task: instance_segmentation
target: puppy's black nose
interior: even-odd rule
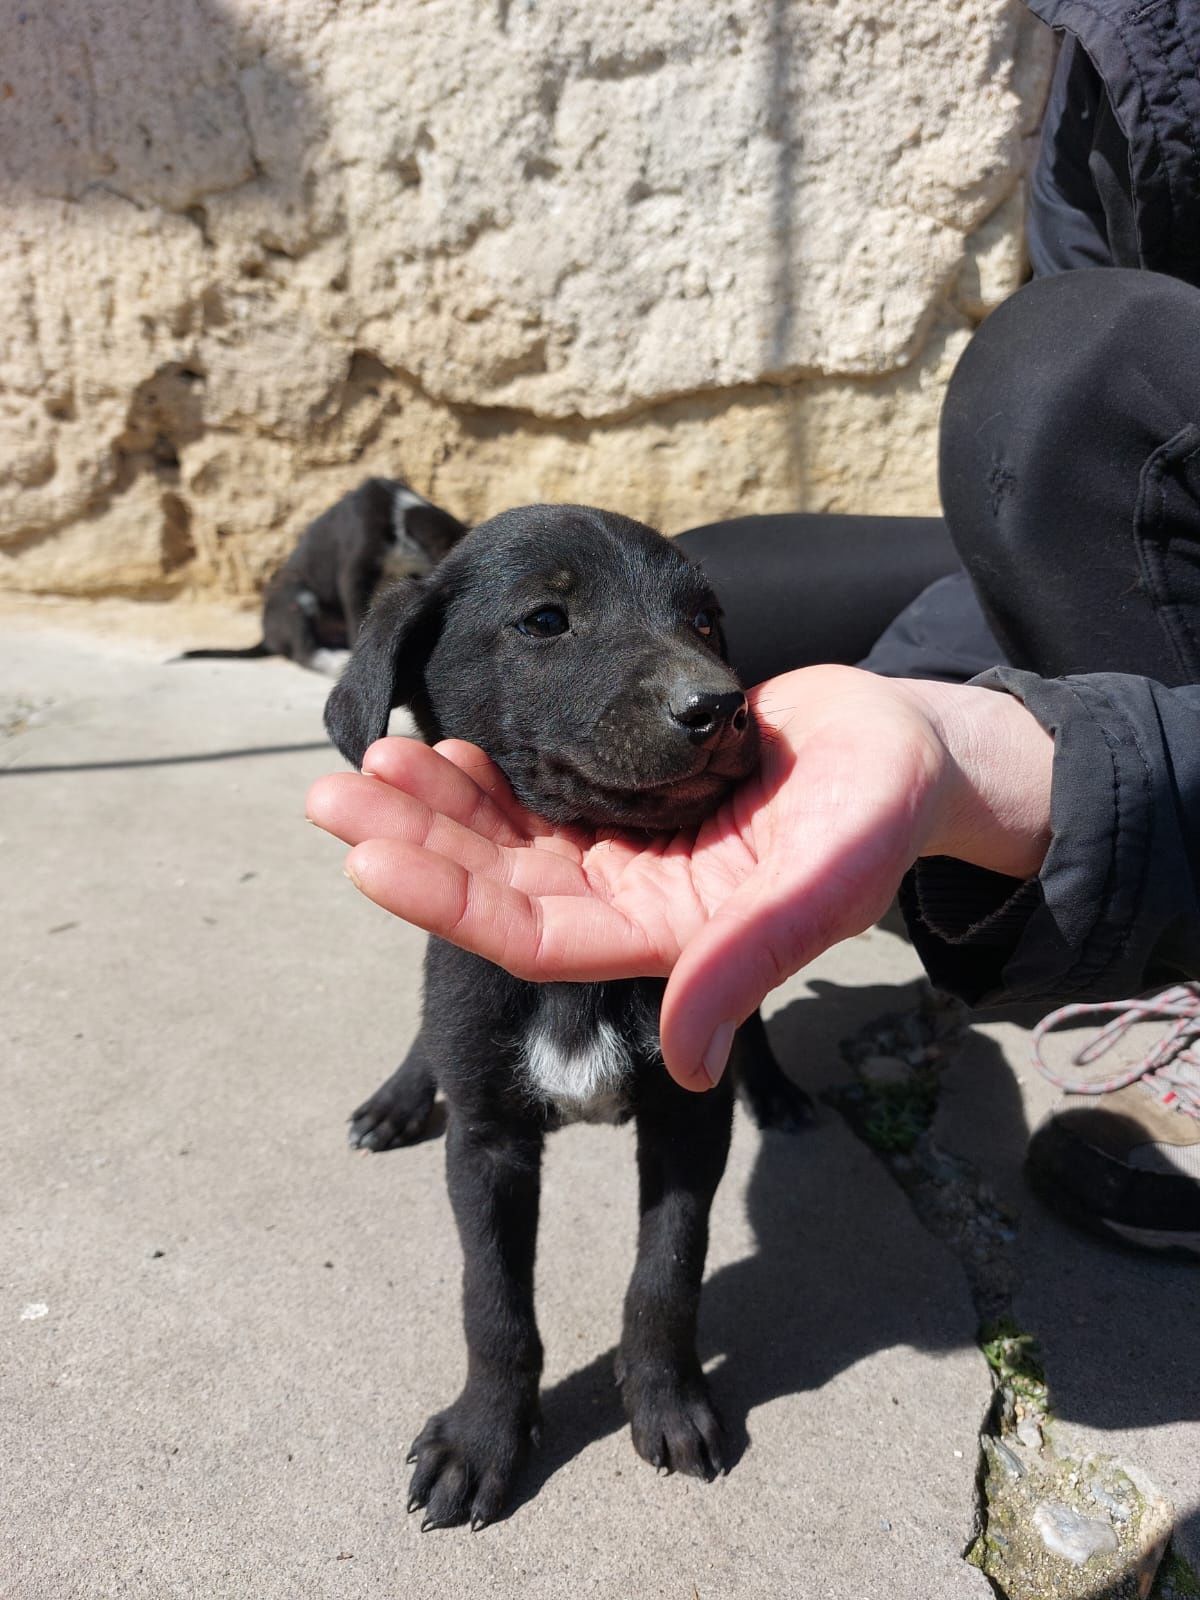
[[[745,695],[739,690],[721,692],[701,691],[689,693],[685,691],[672,697],[669,706],[671,717],[685,732],[692,743],[702,746],[712,742],[728,727],[739,733],[745,729],[748,721],[748,709]]]

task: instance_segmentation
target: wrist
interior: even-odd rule
[[[1054,743],[1052,737],[1017,698],[1006,693],[975,686],[904,680],[902,685],[927,715],[947,755],[947,766],[927,838],[919,854],[948,856],[1023,880],[1038,874],[1050,842],[1050,807]]]

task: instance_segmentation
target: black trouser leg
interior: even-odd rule
[[[949,528],[988,617],[1011,662],[1045,676],[1110,671],[1150,676],[1171,685],[1200,678],[1200,290],[1158,274],[1099,268],[1035,281],[999,308],[974,336],[951,381],[944,409],[941,439],[941,490]]]
[[[862,659],[894,617],[932,582],[960,566],[942,519],[798,514],[738,518],[680,533],[679,546],[703,565],[721,602],[731,661],[745,683],[752,684],[799,667],[825,662],[852,664]]]

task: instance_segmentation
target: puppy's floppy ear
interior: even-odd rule
[[[324,717],[327,733],[344,757],[358,769],[369,746],[387,733],[391,708],[410,703],[422,693],[424,667],[442,624],[443,600],[439,585],[410,576],[388,589],[374,602],[361,627],[350,659],[326,703]]]

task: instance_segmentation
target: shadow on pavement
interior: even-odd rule
[[[753,1411],[777,1397],[817,1389],[871,1353],[901,1344],[932,1352],[962,1346],[962,1309],[948,1303],[944,1273],[912,1258],[909,1201],[885,1173],[890,1202],[879,1206],[879,1182],[862,1183],[864,1160],[883,1168],[851,1135],[835,1111],[822,1106],[818,1127],[797,1137],[766,1133],[761,1139],[746,1198],[756,1249],[743,1259],[717,1269],[706,1282],[701,1307],[700,1349],[728,1430],[733,1466],[750,1443]],[[1102,1431],[1157,1427],[1200,1418],[1200,1371],[1194,1359],[1200,1276],[1195,1269],[1107,1249],[1050,1216],[1019,1181],[1028,1135],[1017,1079],[998,1045],[978,1032],[971,1039],[972,1079],[949,1092],[969,1093],[976,1080],[988,1158],[984,1181],[1021,1196],[1014,1303],[1021,1326],[1042,1342],[1055,1416]],[[819,1089],[838,1042],[885,1013],[912,1008],[914,985],[847,988],[819,982],[817,995],[793,1002],[767,1025],[779,1057],[806,1086]],[[554,1472],[593,1442],[626,1425],[612,1375],[612,1349],[543,1393],[545,1447],[531,1465],[518,1504],[533,1497]],[[1176,1546],[1192,1558],[1200,1540],[1200,1460],[1192,1484],[1160,1485],[1179,1505]],[[805,1057],[823,1067],[806,1073]]]
[[[333,749],[327,739],[286,744],[244,747],[215,751],[60,764],[46,764],[0,767],[0,777],[45,775],[95,771],[110,771],[206,763],[274,755],[290,754]]]

